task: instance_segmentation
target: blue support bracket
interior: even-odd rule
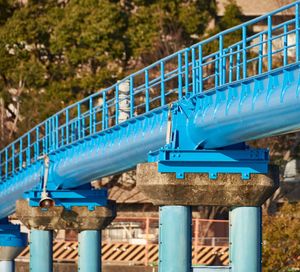
[[[106,189],[96,189],[94,190],[47,190],[48,197],[54,200],[56,206],[63,206],[65,209],[70,210],[75,206],[87,206],[90,211],[94,210],[98,206],[108,206],[108,194]],[[29,205],[33,207],[39,207],[40,201],[42,197],[42,190],[32,190],[24,194],[24,197],[29,199]]]
[[[149,153],[148,160],[150,162],[158,162],[158,171],[162,173],[176,173],[176,177],[179,179],[183,179],[186,173],[208,173],[211,179],[216,179],[219,172],[220,173],[234,173],[241,174],[243,179],[249,179],[251,174],[268,173],[269,154],[267,149],[255,149],[235,150],[231,149],[223,150],[190,150],[168,149],[163,148],[155,152]]]
[[[0,221],[0,247],[23,247],[27,245],[27,236],[25,233],[21,233],[20,230],[20,226],[9,223],[7,219],[5,219]]]

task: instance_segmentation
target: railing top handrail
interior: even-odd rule
[[[283,11],[294,7],[300,4],[299,0],[292,3],[284,6],[271,12],[248,21],[237,26],[232,27],[206,39],[195,44],[191,46],[180,50],[159,60],[125,77],[111,86],[96,92],[68,106],[62,109],[54,114],[35,126],[31,129],[15,140],[1,150],[0,149],[0,154],[4,153],[4,152],[22,139],[26,137],[40,127],[53,118],[76,106],[89,100],[90,99],[115,88],[121,83],[133,77],[137,76],[161,63],[173,58],[173,57],[190,50],[199,46],[204,45],[217,39],[221,36],[232,33],[237,30],[243,29],[243,28],[254,24],[269,17],[277,14],[283,12]]]

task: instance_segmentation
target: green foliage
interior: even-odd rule
[[[162,57],[198,41],[200,37],[204,34],[208,24],[214,17],[216,12],[216,7],[214,1],[199,0],[195,1],[189,0],[185,1],[173,0],[158,0],[156,1],[134,1],[135,5],[130,6],[128,10],[128,19],[129,25],[127,35],[129,39],[130,51],[133,57],[140,57],[144,64],[148,64],[159,57]]]
[[[300,203],[294,204],[287,204],[287,202],[275,216],[265,216],[263,224],[264,229],[263,242],[263,263],[264,271],[277,272],[299,271],[300,269]]]
[[[12,137],[17,137],[36,124],[65,106],[85,96],[91,92],[110,85],[123,76],[162,57],[198,41],[206,34],[208,24],[216,15],[216,6],[215,1],[198,0],[153,0],[149,1],[141,0],[128,1],[108,0],[71,0],[67,1],[49,0],[28,0],[28,4],[22,4],[18,1],[12,0],[0,0],[0,97],[4,99],[6,109],[11,104],[19,103],[22,122],[18,122],[18,129]],[[228,27],[227,23],[231,16],[236,16],[237,12],[232,5],[221,27]],[[12,88],[16,90],[17,95],[11,93]]]

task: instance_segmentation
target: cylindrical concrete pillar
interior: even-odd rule
[[[97,272],[101,271],[101,231],[99,230],[84,230],[86,231],[81,231],[78,238],[79,244],[78,248],[79,252],[78,269],[78,271],[83,272]]]
[[[191,208],[188,206],[161,206],[159,212],[159,230],[159,272],[187,272],[191,271]]]
[[[262,232],[261,209],[260,207],[235,207],[230,212],[230,264],[232,267],[233,272],[261,272],[261,254]]]
[[[31,230],[30,235],[30,271],[33,272],[52,272],[53,270],[53,240],[52,242],[53,236],[53,232],[49,230]]]
[[[14,269],[14,261],[12,260],[10,261],[0,261],[0,271],[3,272],[12,272],[16,271]]]

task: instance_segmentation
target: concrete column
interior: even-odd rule
[[[97,272],[101,271],[101,231],[99,230],[84,230],[79,233],[79,238],[78,236],[79,244],[79,249],[78,247],[79,252],[78,271],[83,272]]]
[[[0,261],[0,271],[3,272],[12,272],[16,271],[14,269],[14,261],[12,260],[10,261]]]
[[[230,260],[233,272],[261,272],[261,255],[262,235],[261,207],[235,207],[230,212]]]
[[[188,206],[162,206],[159,211],[159,215],[160,221],[159,226],[160,230],[159,241],[159,272],[186,272],[191,271],[191,208]]]
[[[33,272],[52,272],[53,270],[53,241],[52,243],[53,236],[53,232],[50,230],[36,230],[34,229],[30,231],[30,271]]]

